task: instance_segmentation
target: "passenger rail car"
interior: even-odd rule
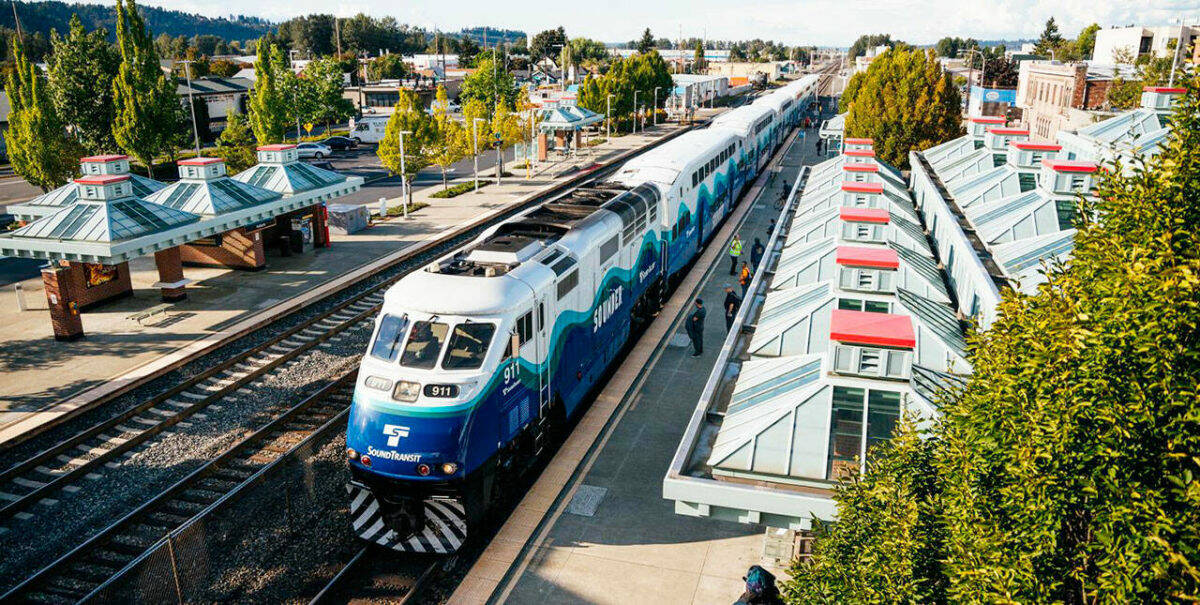
[[[710,128],[686,133],[625,163],[608,182],[581,188],[494,227],[468,245],[407,276],[388,289],[358,375],[346,437],[350,472],[351,523],[360,538],[400,551],[442,553],[456,552],[485,513],[497,487],[515,479],[553,439],[618,357],[638,322],[654,314],[674,279],[690,264],[724,218],[750,173],[740,161],[746,142],[728,129]]]

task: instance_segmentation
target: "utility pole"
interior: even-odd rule
[[[294,108],[293,110],[296,116],[296,142],[299,143],[301,138],[300,120],[298,98],[298,86],[293,86],[293,100]],[[291,58],[291,69],[293,73],[293,77],[296,77],[295,70],[295,60]],[[294,49],[289,51],[289,58],[293,57],[293,53],[299,53],[299,51]]]
[[[335,16],[335,36],[338,56],[340,60],[342,53],[342,49],[340,37],[340,19]]]
[[[655,87],[654,92],[654,104],[652,108],[653,121],[653,125],[657,127],[657,102],[658,92],[661,87]]]
[[[189,106],[194,134],[196,156],[200,157],[200,143],[198,135],[198,127],[196,119],[193,92],[190,75],[190,66],[194,61],[185,59],[179,62],[184,63],[185,73],[188,89]]]
[[[635,134],[637,133],[637,112],[638,108],[637,101],[637,96],[639,91],[635,90],[633,97],[633,110],[634,114],[633,125],[632,129]]]
[[[406,219],[408,207],[411,202],[411,188],[408,183],[408,178],[406,173],[404,143],[404,135],[413,133],[411,131],[400,131],[398,134],[401,165],[402,189],[402,196],[405,200],[403,206]]]
[[[1175,73],[1181,51],[1181,47],[1183,46],[1183,39],[1184,23],[1182,18],[1175,19],[1180,23],[1179,36],[1176,42],[1175,51],[1173,54],[1173,58],[1171,70],[1169,77],[1168,86],[1174,86]]]
[[[614,95],[610,93],[606,97],[606,110],[607,108],[606,117],[606,141],[611,141],[611,123],[612,119],[611,108],[611,99]]]
[[[478,122],[487,121],[482,118],[475,117],[472,122],[473,136],[473,162],[474,166],[473,170],[474,174],[474,189],[475,193],[479,193],[478,166],[478,147],[477,143],[478,135]]]

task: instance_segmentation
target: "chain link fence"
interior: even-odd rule
[[[90,603],[165,603],[210,602],[228,600],[230,592],[238,591],[236,570],[245,560],[242,555],[264,547],[281,547],[284,535],[304,530],[315,520],[328,515],[331,503],[344,501],[343,480],[328,480],[345,472],[339,456],[317,456],[321,449],[329,450],[331,439],[345,423],[345,412],[335,417],[291,452],[270,464],[165,537],[107,581],[83,601]]]

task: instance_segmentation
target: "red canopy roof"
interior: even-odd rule
[[[855,172],[878,172],[878,166],[873,163],[848,163],[843,165],[843,169],[846,171]]]
[[[842,183],[841,189],[847,192],[864,193],[879,194],[883,192],[883,187],[881,183],[863,183],[848,181]]]
[[[116,154],[107,154],[103,155],[99,155],[84,157],[80,159],[80,162],[90,162],[88,163],[97,162],[108,162],[128,159],[128,155]]]
[[[837,341],[847,343],[911,348],[915,347],[915,334],[910,316],[836,309],[832,311],[830,338]]]
[[[976,116],[970,118],[970,121],[974,123],[991,124],[1006,124],[1006,118],[999,116]]]
[[[875,157],[875,153],[874,150],[868,149],[861,150],[847,150],[842,153],[847,156],[860,157]]]
[[[897,252],[893,248],[849,246],[837,246],[835,260],[837,264],[849,266],[894,269],[898,268],[899,261]]]
[[[862,145],[873,145],[873,138],[849,138],[844,140],[845,144]]]
[[[1005,135],[1028,136],[1030,131],[1027,129],[1000,127],[987,128],[987,132],[999,135]]]
[[[129,179],[131,175],[125,174],[119,175],[89,175],[83,176],[74,180],[75,183],[89,185],[104,185],[124,181]]]
[[[178,161],[177,165],[198,166],[202,166],[225,162],[222,158],[198,157]]]
[[[1059,172],[1095,173],[1098,168],[1098,164],[1094,162],[1045,159],[1042,162],[1043,165]]]
[[[1153,86],[1147,86],[1142,90],[1145,92],[1168,93],[1175,93],[1179,94],[1186,93],[1186,88]]]
[[[1009,144],[1019,149],[1026,150],[1060,151],[1063,147],[1061,145],[1046,143],[1037,143],[1025,141],[1012,141]]]
[[[258,151],[281,151],[295,148],[297,146],[294,144],[270,144],[256,147]]]
[[[840,210],[840,218],[845,221],[864,222],[886,224],[890,222],[890,213],[885,209],[880,209],[849,207],[842,207]]]

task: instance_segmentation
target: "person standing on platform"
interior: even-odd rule
[[[748,288],[751,282],[753,274],[752,270],[749,267],[746,262],[742,262],[741,266],[741,270],[739,274],[739,283],[742,288],[742,299],[744,300],[747,294]]]
[[[730,266],[729,275],[735,275],[739,259],[742,252],[742,243],[739,236],[735,234],[729,248],[730,262]]]
[[[775,229],[776,223],[776,218],[771,218],[768,226],[766,232],[766,236],[769,240]]]
[[[694,309],[687,319],[686,330],[687,334],[691,340],[694,352],[691,357],[698,357],[702,355],[703,351],[703,336],[704,322],[706,314],[702,299],[696,298],[694,304]]]
[[[731,327],[741,302],[741,298],[737,296],[730,284],[725,284],[724,288],[726,293],[724,303],[725,320],[727,332]]]
[[[759,238],[756,237],[751,251],[751,265],[756,271],[765,252],[765,249]]]

